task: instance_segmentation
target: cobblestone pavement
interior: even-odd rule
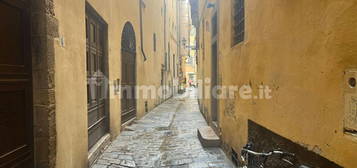
[[[191,97],[176,96],[157,107],[144,117],[137,121],[124,131],[121,134],[104,152],[93,166],[92,168],[123,168],[127,167],[148,168],[232,168],[234,167],[220,148],[203,148],[200,143],[197,137],[197,128],[207,125],[198,108],[197,100]],[[189,94],[194,95],[196,90],[191,90]]]

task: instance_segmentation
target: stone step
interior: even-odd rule
[[[198,137],[200,141],[202,146],[205,147],[220,147],[220,139],[216,134],[213,129],[209,126],[207,126],[198,129]]]

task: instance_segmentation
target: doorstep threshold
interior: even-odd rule
[[[104,151],[105,150],[108,145],[109,147],[110,141],[110,137],[111,137],[109,133],[105,135],[89,150],[88,157],[88,164],[90,168]]]

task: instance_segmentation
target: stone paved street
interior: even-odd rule
[[[220,148],[203,148],[200,143],[197,137],[197,128],[207,125],[203,117],[199,111],[197,100],[191,96],[195,94],[195,90],[189,91],[191,98],[181,96],[177,96],[167,101],[156,108],[140,120],[137,121],[129,127],[107,148],[94,165],[93,168],[116,168],[127,167],[150,168],[157,168],[161,167],[170,168],[232,168],[234,167]]]

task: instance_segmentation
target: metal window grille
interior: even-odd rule
[[[245,27],[245,13],[244,4],[244,0],[234,0],[233,5],[233,46],[240,43],[244,41]]]
[[[156,43],[156,34],[154,32],[153,37],[153,49],[156,53],[157,48]]]

